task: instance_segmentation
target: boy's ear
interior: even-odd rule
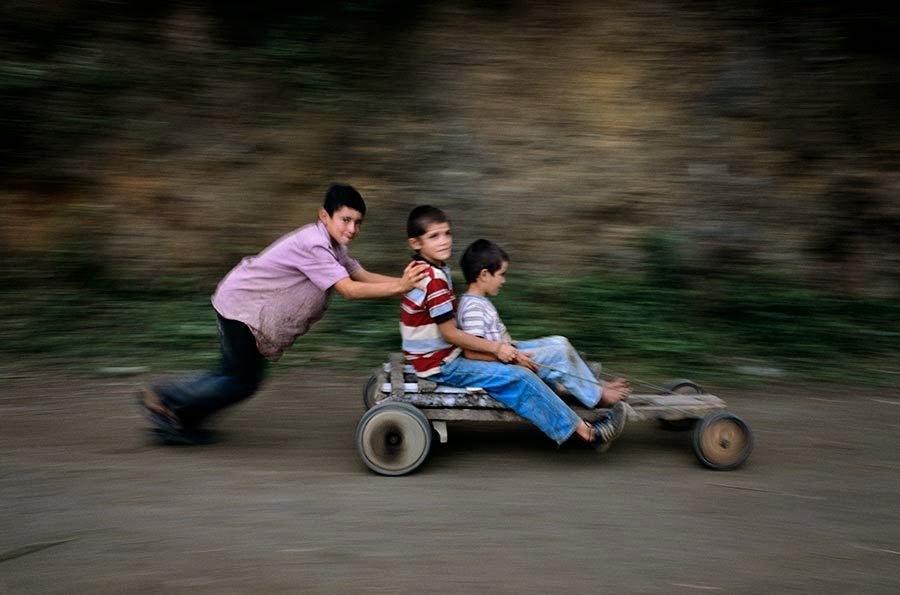
[[[328,214],[324,207],[320,207],[318,213],[318,218],[322,223],[326,223],[327,222]]]
[[[421,241],[417,238],[408,238],[407,241],[410,248],[415,251],[419,251],[421,249],[422,245]]]
[[[484,268],[479,271],[478,278],[478,280],[485,280],[487,276],[491,275],[491,273],[485,268]]]

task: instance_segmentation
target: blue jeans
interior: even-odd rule
[[[266,361],[257,349],[255,337],[245,324],[224,318],[217,313],[217,323],[220,342],[221,360],[216,369],[200,376],[183,382],[159,384],[152,387],[163,403],[174,412],[185,427],[197,427],[209,416],[254,394],[262,381]]]
[[[528,353],[535,362],[541,365],[536,372],[539,377],[552,387],[560,384],[570,393],[587,407],[597,407],[602,394],[602,390],[598,380],[594,377],[593,373],[565,336],[551,336],[537,339],[516,342],[517,350]]]
[[[492,362],[469,360],[460,356],[450,362],[442,365],[438,374],[429,376],[430,380],[460,388],[473,387],[483,388],[489,395],[535,425],[558,444],[568,439],[582,421],[538,376],[521,366]]]

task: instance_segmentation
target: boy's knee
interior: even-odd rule
[[[556,349],[564,352],[570,356],[575,353],[577,353],[575,349],[567,337],[558,335],[549,337]]]
[[[234,368],[227,373],[234,379],[237,384],[248,387],[251,391],[256,389],[263,381],[265,374],[265,363],[261,358],[260,360],[249,362],[245,362],[241,365]]]
[[[234,400],[241,400],[250,397],[256,392],[262,383],[264,374],[262,369],[248,367],[233,372],[229,377],[230,392]]]
[[[555,335],[547,338],[555,344],[568,348],[571,348],[571,345],[568,339],[565,336]]]
[[[257,391],[262,383],[263,379],[263,375],[262,370],[249,375],[244,376],[239,379],[238,384],[242,390],[246,392],[248,397]]]

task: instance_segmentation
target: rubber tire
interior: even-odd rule
[[[662,395],[673,393],[682,394],[702,394],[702,389],[699,385],[688,379],[675,379],[667,382],[662,386],[663,390]],[[679,432],[691,430],[695,427],[698,420],[695,418],[687,418],[673,420],[659,419],[659,428],[668,431],[677,431]]]
[[[360,420],[356,433],[356,445],[358,454],[369,469],[381,475],[392,476],[399,476],[407,474],[415,470],[423,464],[430,450],[432,441],[432,427],[421,411],[408,403],[386,402],[375,406],[367,411]]]
[[[376,405],[378,397],[383,395],[381,388],[387,380],[387,374],[380,368],[374,371],[367,381],[363,389],[362,394],[363,403],[367,411]]]
[[[695,454],[703,465],[713,470],[724,471],[735,469],[745,462],[753,450],[754,442],[753,433],[747,424],[740,418],[732,413],[719,411],[706,415],[695,427],[693,437],[693,446]]]
[[[663,391],[661,394],[668,394],[672,393],[683,394],[702,394],[702,387],[698,384],[688,379],[675,379],[669,381],[662,385]]]

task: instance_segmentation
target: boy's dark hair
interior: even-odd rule
[[[466,249],[461,257],[460,264],[466,283],[475,283],[481,271],[486,269],[489,273],[493,274],[501,268],[504,262],[509,263],[509,258],[506,252],[497,244],[485,239],[478,239],[471,243]]]
[[[425,234],[429,225],[437,223],[449,223],[449,219],[443,211],[436,207],[428,205],[421,205],[414,208],[410,213],[407,220],[407,238],[417,238]]]
[[[342,207],[347,207],[356,210],[365,216],[366,208],[364,200],[358,191],[350,185],[332,184],[326,192],[323,207],[330,217]]]

